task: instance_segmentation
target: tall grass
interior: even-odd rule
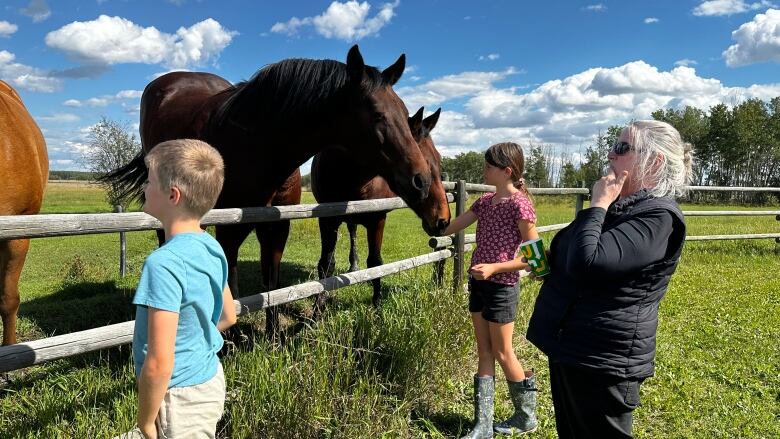
[[[281,438],[460,437],[472,424],[471,380],[476,364],[465,292],[434,288],[428,266],[384,278],[383,289],[387,297],[379,311],[370,306],[371,286],[359,285],[339,290],[325,318],[312,323],[308,299],[286,308],[283,343],[271,343],[265,338],[263,312],[243,317],[229,335],[223,357],[229,393],[219,435],[226,438]],[[641,405],[635,413],[635,435],[640,438],[671,437],[735,437],[758,438],[780,437],[780,246],[769,240],[688,243],[666,298],[661,304],[657,374],[642,385]],[[157,245],[153,232],[129,233],[130,276],[120,280],[116,274],[117,239],[112,234],[35,240],[23,275],[20,338],[33,339],[132,319],[130,301],[144,257]],[[0,393],[0,437],[19,438],[113,437],[134,424],[136,396],[129,346],[62,360],[11,373]],[[522,287],[516,327],[516,350],[526,366],[536,369],[540,388],[538,437],[556,437],[545,357],[523,338],[539,285],[525,282]],[[285,285],[315,278],[319,251],[316,220],[294,221],[283,270]],[[407,211],[391,212],[386,231],[384,258],[388,262],[429,251],[417,218]],[[772,218],[689,218],[689,234],[752,233],[778,231],[778,223]],[[249,238],[241,249],[239,269],[243,295],[258,292],[257,242]],[[536,197],[540,224],[562,223],[572,218],[573,198]],[[511,414],[503,377],[498,370],[496,419]],[[339,243],[338,270],[347,270],[347,239],[345,231]],[[57,209],[62,209],[82,193],[58,193]],[[94,197],[93,204],[72,202],[82,211],[95,211],[102,199]],[[359,248],[364,259],[365,234],[361,229]]]

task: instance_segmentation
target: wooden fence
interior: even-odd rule
[[[437,263],[439,276],[443,273],[442,263],[450,258],[454,258],[453,285],[456,289],[464,284],[466,254],[475,240],[475,235],[461,232],[450,237],[434,237],[429,240],[429,245],[434,248],[433,252],[367,269],[239,298],[233,302],[239,315],[295,301],[321,293],[368,281],[433,263]],[[161,225],[156,219],[143,213],[109,213],[105,214],[61,214],[0,217],[0,240],[136,231],[158,229]],[[134,321],[121,323],[17,344],[0,348],[0,372],[6,372],[45,362],[111,347],[131,343]],[[334,216],[381,211],[389,211],[407,207],[400,198],[274,207],[227,209],[215,209],[208,213],[202,222],[206,225],[250,223]],[[484,192],[496,190],[492,186],[459,182],[444,182],[445,189],[454,190],[454,194],[448,194],[449,202],[456,202],[456,215],[462,214],[467,208],[468,192]],[[580,210],[589,191],[584,188],[531,188],[531,194],[576,195],[575,213]],[[773,215],[780,221],[780,211],[683,211],[686,216],[740,216]],[[689,236],[687,240],[753,239],[774,238],[780,243],[780,233],[765,234]],[[780,192],[780,188],[734,188],[690,187],[691,190],[734,190]],[[556,231],[566,227],[567,223],[537,227],[540,232]]]
[[[455,248],[441,248],[429,253],[367,269],[239,298],[233,302],[239,315],[299,300],[314,295],[408,270],[425,265],[444,261],[458,254],[455,271],[463,272],[464,255],[472,246],[461,239]],[[144,213],[130,213],[82,214],[56,214],[0,217],[0,240],[124,232],[159,229],[161,225],[156,219]],[[6,372],[84,353],[131,343],[134,321],[121,323],[7,346],[0,347],[0,372]],[[408,206],[399,198],[288,206],[212,210],[204,218],[203,225],[251,223],[346,215],[369,212],[397,210]],[[476,190],[490,188],[483,185],[468,185],[462,181],[457,183],[463,190],[448,195],[448,200],[456,203],[456,212],[461,213],[466,209],[467,189]],[[577,194],[579,201],[588,193],[587,189],[558,189],[542,188],[530,190],[534,194]],[[445,187],[453,188],[455,183],[445,182]]]

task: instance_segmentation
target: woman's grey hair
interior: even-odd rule
[[[691,144],[683,141],[678,131],[668,123],[654,120],[634,121],[625,128],[638,156],[638,178],[641,185],[648,188],[651,195],[657,197],[669,196],[676,197],[684,195],[686,185],[690,184],[692,177],[692,171],[693,149]]]

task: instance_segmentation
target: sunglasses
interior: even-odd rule
[[[611,151],[617,155],[623,155],[634,149],[634,147],[628,143],[626,142],[620,141],[614,143],[611,149]]]

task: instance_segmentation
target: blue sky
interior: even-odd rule
[[[576,157],[601,129],[633,119],[647,118],[654,109],[690,105],[706,108],[720,102],[731,105],[752,97],[767,99],[780,95],[780,2],[731,0],[619,1],[467,1],[407,0],[386,2],[366,1],[108,0],[7,0],[0,4],[0,77],[17,89],[47,138],[52,170],[81,169],[89,128],[104,115],[137,130],[141,90],[156,76],[172,70],[210,71],[234,82],[249,78],[260,67],[288,57],[344,59],[350,46],[358,42],[367,64],[383,67],[393,63],[401,53],[407,53],[407,71],[395,88],[412,112],[425,105],[427,114],[442,106],[444,112],[432,136],[443,155],[484,149],[494,142],[510,140],[526,145],[543,144]]]

